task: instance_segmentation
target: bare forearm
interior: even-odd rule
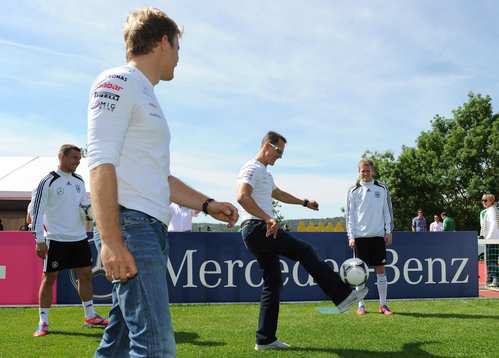
[[[275,190],[272,194],[272,197],[277,200],[284,203],[291,204],[302,205],[304,201],[303,199],[300,199],[296,197],[291,194],[278,189],[279,190]]]
[[[170,190],[170,200],[175,203],[181,206],[197,210],[202,210],[202,204],[206,201],[208,197],[201,193],[190,187],[175,176],[169,176],[168,179]]]
[[[91,196],[92,205],[96,221],[97,227],[101,236],[102,241],[107,244],[111,244],[117,241],[118,243],[122,242],[119,220],[119,207],[117,199],[117,183],[116,172],[114,166],[110,164],[105,164],[91,170],[90,175],[91,189],[92,187]]]
[[[243,196],[238,199],[239,204],[244,208],[245,212],[246,211],[252,215],[257,217],[265,221],[266,221],[272,218],[272,217],[265,213],[257,204],[251,196]]]

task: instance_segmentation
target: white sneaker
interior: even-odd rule
[[[287,344],[278,340],[277,340],[273,342],[272,343],[263,345],[259,344],[255,344],[255,350],[259,350],[274,349],[286,349],[290,347],[291,346]]]
[[[337,306],[338,311],[341,313],[345,312],[349,309],[351,305],[360,301],[366,296],[368,292],[368,288],[366,287],[361,288],[363,289],[358,290],[358,291],[354,289],[347,298],[346,298],[338,305]]]

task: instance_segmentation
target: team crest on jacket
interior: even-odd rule
[[[57,193],[58,195],[62,195],[64,193],[64,189],[62,187],[58,187],[60,188],[57,188]]]
[[[51,265],[53,269],[56,269],[59,265],[60,264],[56,261],[52,261]]]
[[[380,198],[381,195],[379,191],[375,191],[375,196],[376,198]]]

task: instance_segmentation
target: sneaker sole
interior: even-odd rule
[[[346,306],[345,306],[340,309],[337,305],[339,313],[344,313],[348,311],[351,307],[353,305],[364,299],[368,292],[367,286],[362,289],[362,293],[353,300]],[[357,293],[356,294],[357,296]]]
[[[82,325],[84,326],[82,327],[91,328],[106,328],[107,326],[108,325],[103,325],[87,324],[86,323]]]
[[[255,351],[270,350],[285,350],[291,348],[289,347],[280,347],[282,348],[274,347],[264,348],[256,347],[255,345]]]
[[[40,337],[48,335],[48,332],[45,332],[41,333],[33,333],[33,337]]]

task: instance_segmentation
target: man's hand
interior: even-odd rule
[[[43,259],[47,256],[48,252],[48,248],[45,242],[40,242],[42,243],[36,243],[36,252],[37,256]]]
[[[229,227],[234,226],[237,221],[239,217],[237,208],[235,208],[231,203],[223,202],[212,201],[208,203],[207,211],[209,215],[216,219],[220,221],[227,222]]]
[[[265,222],[267,226],[266,235],[266,237],[271,237],[276,238],[279,227],[278,222],[273,218],[269,218],[271,219],[267,219]]]
[[[121,282],[125,282],[129,279],[133,278],[137,273],[137,267],[134,258],[127,248],[122,242],[109,245],[102,242],[101,253],[101,261],[105,271],[108,280],[114,282],[120,281]]]
[[[355,239],[349,239],[349,247],[353,249],[355,248]]]
[[[391,234],[386,234],[384,239],[386,244],[386,246],[390,246],[392,243],[392,234],[390,233]]]
[[[312,201],[308,201],[307,206],[307,208],[314,210],[319,210],[319,206],[318,202],[317,202],[313,200]]]

